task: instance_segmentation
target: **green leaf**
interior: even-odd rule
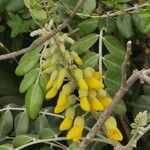
[[[93,12],[96,8],[96,0],[86,0],[84,3],[83,8],[83,12],[87,14],[89,14]]]
[[[9,12],[16,12],[22,9],[23,9],[24,5],[25,7],[24,3],[24,0],[9,0],[7,5],[6,6],[6,10]]]
[[[76,51],[77,53],[81,53],[84,52],[90,48],[98,39],[98,35],[93,33],[93,34],[88,35],[83,37],[73,44],[70,49]]]
[[[110,53],[111,54],[106,54],[103,59],[104,65],[105,65],[107,69],[105,73],[104,74],[104,81],[107,88],[106,89],[107,93],[112,97],[113,97],[120,87],[121,83],[121,66],[125,56],[125,49],[120,42],[115,37],[108,35],[106,35],[103,39],[104,44]]]
[[[19,89],[20,93],[24,93],[25,92],[33,85],[36,80],[38,76],[39,72],[37,69],[38,68],[35,68],[33,69],[25,75],[23,80],[21,81],[20,88]]]
[[[41,10],[33,9],[31,11],[31,15],[34,16],[32,17],[38,20],[45,20],[47,17],[46,11],[42,9]]]
[[[126,50],[123,46],[120,41],[113,36],[109,35],[106,35],[103,39],[104,44],[110,53],[115,53],[121,55],[121,56],[124,55]]]
[[[13,118],[12,113],[8,110],[9,111],[5,111],[2,115],[0,119],[0,137],[2,137],[6,135],[12,130],[13,126]]]
[[[128,14],[124,14],[117,16],[116,24],[118,29],[120,33],[124,38],[128,38],[132,37],[134,33],[133,34],[132,23],[132,19],[130,15]]]
[[[143,86],[143,90],[145,95],[150,95],[150,84],[144,84]]]
[[[12,148],[8,146],[4,145],[0,145],[0,150],[12,150]]]
[[[82,58],[83,63],[82,68],[90,67],[93,68],[97,65],[98,60],[99,56],[97,53],[91,52],[90,51],[86,53]]]
[[[41,130],[45,128],[49,128],[49,123],[47,118],[45,117],[47,116],[41,115],[43,116],[39,116],[36,120],[35,124],[35,128],[37,132],[37,133],[41,131]]]
[[[17,15],[10,15],[10,21],[9,19],[7,23],[8,25],[12,30],[11,35],[12,39],[13,38],[20,33],[20,30],[22,26],[23,21],[20,17],[20,16],[16,14]]]
[[[142,32],[143,33],[149,33],[150,31],[150,17],[146,17],[146,18],[139,15],[141,14],[133,14],[132,16],[134,23],[138,30]]]
[[[0,95],[4,95],[2,96],[9,95],[14,95],[18,94],[18,90],[14,82],[9,75],[4,72],[5,71],[0,70]]]
[[[126,114],[127,111],[125,103],[122,101],[119,103],[118,103],[113,112],[114,115],[122,116]]]
[[[35,119],[39,113],[40,110],[42,105],[44,96],[43,97],[43,92],[39,84],[40,83],[35,83],[28,91],[25,97],[25,106],[28,114],[31,119]]]
[[[24,75],[30,71],[37,63],[39,60],[40,56],[39,54],[42,49],[42,46],[40,46],[31,51],[26,53],[21,59],[20,58],[19,64],[15,71],[16,75],[20,76]]]
[[[56,137],[60,134],[60,131],[54,129],[44,128],[45,129],[41,129],[39,133],[39,138],[42,139],[47,139],[51,138]]]
[[[19,113],[18,113],[16,117],[14,122],[15,126],[15,131],[16,135],[26,134],[28,132],[29,124],[29,119],[26,113],[27,112],[21,112]]]
[[[108,33],[111,33],[115,31],[116,24],[115,20],[111,17],[107,17],[105,18],[101,18],[99,22],[99,25],[98,26],[100,30],[104,30]]]
[[[97,27],[98,25],[98,21],[100,20],[96,19],[89,19],[85,20],[78,25],[79,28],[81,32],[85,35],[92,33]]]
[[[145,110],[149,111],[147,112],[150,113],[150,95],[141,95],[135,102],[134,107],[134,111],[133,109],[134,114],[136,114],[140,112],[144,112]]]
[[[20,136],[16,136],[14,140],[13,139],[12,143],[14,146],[16,148],[26,144],[33,141],[33,138],[31,136],[27,135],[18,135]]]

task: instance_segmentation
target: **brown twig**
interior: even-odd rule
[[[122,84],[125,84],[126,80],[127,76],[126,78],[127,68],[129,64],[129,59],[132,53],[131,48],[131,41],[128,41],[127,43],[127,47],[126,54],[124,60],[122,64]]]
[[[77,149],[81,150],[85,150],[85,149],[93,140],[93,139],[97,133],[102,127],[104,123],[107,119],[112,113],[116,106],[120,100],[125,94],[128,90],[135,82],[136,81],[139,79],[143,79],[143,75],[149,75],[150,73],[150,69],[145,70],[144,68],[143,70],[139,71],[137,70],[133,71],[133,73],[129,78],[124,85],[123,84],[115,95],[109,107],[103,112],[99,118],[96,123],[91,130],[83,140],[80,144],[79,142],[79,148]]]
[[[85,1],[86,0],[79,0],[79,1],[70,15],[58,28],[51,33],[46,36],[47,37],[41,38],[40,38],[36,40],[28,47],[15,52],[9,53],[11,54],[1,55],[0,57],[0,61],[2,60],[9,59],[13,57],[16,57],[25,53],[32,50],[33,49],[34,49],[48,40],[52,37],[59,32],[64,29],[74,16],[78,10],[83,4]]]

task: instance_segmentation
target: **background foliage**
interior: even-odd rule
[[[77,41],[72,45],[71,49],[81,55],[84,62],[83,68],[88,66],[98,69],[99,35],[100,30],[104,30],[103,39],[103,73],[104,82],[108,93],[112,98],[121,85],[121,67],[125,54],[127,41],[132,40],[132,56],[130,60],[130,66],[128,69],[128,77],[134,69],[150,68],[150,2],[146,0],[118,0],[114,1],[110,0],[86,0],[83,6],[68,26],[63,32],[70,32],[74,29],[78,30],[71,37]],[[24,105],[24,94],[19,93],[19,87],[22,77],[15,76],[15,69],[20,58],[13,59],[0,62],[0,111],[1,115],[0,122],[0,144],[3,144],[0,149],[8,150],[12,148],[12,146],[17,147],[35,140],[33,139],[42,139],[53,138],[59,136],[58,126],[61,120],[61,116],[53,117],[46,113],[51,113],[52,109],[47,102],[44,102],[42,111],[37,119],[33,120],[29,119],[22,106]],[[30,45],[34,40],[36,38],[30,37],[31,31],[38,29],[38,23],[34,21],[38,19],[40,23],[44,25],[46,22],[47,15],[44,9],[41,9],[41,6],[36,5],[40,0],[31,0],[33,4],[31,11],[25,6],[24,0],[0,0],[0,42],[3,44],[0,48],[0,55],[19,50]],[[142,84],[142,86],[138,80],[135,84],[125,96],[123,101],[116,107],[114,113],[117,117],[125,137],[124,144],[128,138],[128,136],[124,127],[124,123],[130,129],[130,125],[133,121],[134,116],[140,111],[144,111],[147,110],[150,114],[150,85],[146,84]],[[69,14],[70,14],[77,2],[77,0],[61,0],[55,1],[48,0],[49,10],[53,4],[57,5],[53,11],[55,15],[53,17],[59,25]],[[148,133],[139,141],[138,149],[147,150],[149,149],[149,143],[150,137]],[[53,142],[50,146],[46,144],[38,144],[30,147],[32,149],[37,149],[41,150],[54,149],[57,143]],[[103,150],[111,148],[107,145],[100,143],[93,143],[89,149],[96,150],[98,148]],[[70,149],[75,149],[75,145],[71,144]],[[89,119],[89,124],[92,124],[92,120]],[[67,145],[70,143],[62,143]]]

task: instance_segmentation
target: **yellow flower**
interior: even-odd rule
[[[84,98],[80,98],[80,105],[83,110],[89,112],[91,110],[89,101],[88,101],[87,97],[82,97]]]
[[[78,91],[79,93],[79,98],[86,97],[87,97],[88,93],[88,90],[84,90],[80,88]]]
[[[69,140],[73,140],[73,142],[77,142],[81,139],[83,130],[83,128],[76,126],[74,126],[67,134],[66,138]]]
[[[55,97],[57,93],[58,90],[55,88],[51,88],[53,89],[50,89],[46,95],[46,99],[51,99]]]
[[[106,133],[107,137],[114,140],[121,141],[123,138],[122,134],[118,128],[117,127],[117,123],[115,119],[115,118],[110,116],[106,121],[104,124],[104,126],[106,129]]]
[[[84,129],[85,121],[83,117],[79,116],[75,119],[73,128],[69,131],[66,137],[68,140],[73,140],[73,142],[77,142],[81,139],[83,130]]]
[[[82,59],[80,57],[76,57],[74,60],[76,64],[81,65],[83,64]]]
[[[74,82],[72,81],[68,82],[68,83],[64,85],[63,84],[62,91],[63,94],[68,96],[69,95],[74,91],[76,87]]]
[[[99,89],[104,87],[103,83],[93,77],[92,77],[88,79],[87,82],[89,87],[95,89]]]
[[[57,101],[57,104],[60,105],[66,105],[68,103],[68,99],[67,96],[62,93],[61,94],[60,92],[59,97]]]
[[[107,108],[110,104],[112,100],[111,98],[107,97],[104,98],[99,100],[104,107],[105,108]]]
[[[75,113],[75,108],[73,107],[69,107],[66,109],[65,116],[71,118],[73,120]]]
[[[84,64],[83,63],[81,59],[75,51],[71,51],[70,53],[74,60],[76,64],[80,65]]]
[[[78,68],[76,68],[74,72],[74,75],[77,80],[83,79],[83,72]]]
[[[118,128],[114,128],[112,129],[108,129],[107,132],[107,136],[110,140],[111,139],[119,141],[122,141],[123,137],[122,134]]]
[[[96,111],[103,111],[104,109],[103,105],[98,101],[96,97],[95,97],[91,99],[90,102],[91,110]]]
[[[51,75],[50,78],[50,79],[47,84],[46,86],[46,90],[47,89],[51,88],[58,75],[58,70],[54,70]]]
[[[100,80],[102,78],[102,74],[100,72],[96,71],[95,73],[94,71],[93,77],[98,80]]]
[[[73,120],[72,118],[68,117],[66,117],[60,125],[59,130],[62,131],[67,130],[71,127]]]
[[[68,106],[69,104],[68,103],[64,105],[56,105],[55,109],[54,110],[55,113],[60,113],[64,111]]]
[[[88,90],[88,86],[85,80],[84,79],[80,79],[78,82],[80,88],[84,90]]]
[[[99,100],[105,98],[107,94],[106,91],[102,89],[98,89],[96,93]]]

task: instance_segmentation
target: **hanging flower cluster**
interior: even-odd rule
[[[49,47],[48,50],[50,54],[46,53],[44,62],[40,65],[43,73],[49,74],[49,79],[46,86],[46,99],[49,100],[53,99],[58,94],[56,105],[54,109],[54,113],[61,113],[65,112],[65,117],[59,127],[61,131],[68,130],[70,131],[67,134],[67,138],[76,142],[82,137],[82,130],[83,132],[85,122],[84,117],[81,116],[75,117],[75,109],[78,104],[83,111],[83,113],[96,111],[100,112],[108,107],[112,100],[107,94],[104,89],[104,85],[102,81],[102,74],[96,71],[92,68],[88,67],[84,69],[81,69],[80,66],[82,66],[83,62],[82,60],[75,51],[70,51],[65,49],[65,43],[67,42],[71,44],[75,42],[65,34],[61,35],[63,36],[57,35],[57,41],[53,38]],[[76,92],[77,90],[77,94],[75,94]],[[120,139],[115,139],[118,140]]]

